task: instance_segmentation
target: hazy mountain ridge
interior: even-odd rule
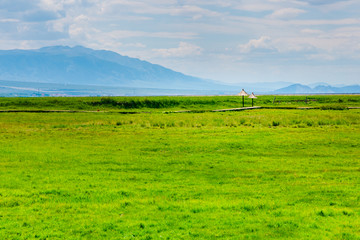
[[[92,96],[117,95],[121,96],[148,95],[204,95],[237,94],[243,87],[248,93],[263,94],[290,94],[360,93],[360,85],[346,86],[331,86],[323,81],[309,85],[295,84],[288,82],[244,82],[231,85],[222,84],[214,81],[188,76],[170,69],[135,58],[127,57],[111,51],[90,49],[80,46],[73,47],[61,46],[52,46],[33,50],[0,50],[0,96]]]
[[[0,51],[0,79],[23,82],[36,82],[66,84],[95,85],[106,86],[166,88],[169,89],[210,89],[229,88],[228,86],[219,84],[214,82],[190,76],[168,69],[164,67],[134,58],[123,56],[114,52],[101,50],[94,50],[80,46],[74,47],[55,46],[53,47],[47,47],[35,50],[4,50]]]
[[[341,87],[334,87],[330,85],[319,85],[313,88],[310,87],[306,85],[298,84],[293,84],[289,86],[284,88],[279,89],[273,92],[273,93],[278,94],[307,94],[305,93],[314,94],[329,94],[334,93],[332,94],[351,93],[360,93],[360,85],[353,85]]]

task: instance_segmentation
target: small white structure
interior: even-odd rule
[[[256,98],[258,98],[254,95],[253,91],[252,94],[248,97],[252,99],[252,108],[253,106],[253,99]]]
[[[243,108],[244,106],[244,98],[245,96],[249,96],[245,91],[243,88],[241,92],[236,95],[241,96],[242,96],[243,102]]]

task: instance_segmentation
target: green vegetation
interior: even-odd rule
[[[171,97],[72,97],[66,98],[62,97],[34,98],[0,98],[0,110],[68,110],[109,111],[137,111],[180,110],[186,109],[191,110],[209,110],[242,107],[242,98],[238,96],[216,96],[186,97],[175,96]],[[270,108],[286,108],[309,107],[329,109],[343,109],[347,107],[360,106],[360,95],[333,95],[289,96],[276,96],[266,95],[254,100],[254,105]],[[251,106],[251,100],[245,97],[246,106]]]
[[[359,166],[360,146],[360,109],[340,110],[347,109],[338,106],[359,106],[360,96],[341,96],[344,102],[338,103],[339,96],[310,96],[318,100],[307,104],[319,108],[307,110],[293,109],[260,109],[237,112],[173,113],[163,114],[164,111],[185,109],[204,110],[235,107],[241,100],[235,97],[218,97],[90,98],[35,98],[31,99],[9,98],[0,99],[1,109],[66,109],[107,110],[111,112],[45,113],[0,112],[0,239],[360,239],[360,170]],[[282,103],[272,103],[273,96],[265,96],[256,100],[257,105],[270,107],[288,106],[306,106],[303,102],[296,102],[300,96],[276,96]],[[127,108],[117,102],[135,102],[136,108]],[[119,114],[115,111],[135,111],[152,113]],[[272,101],[263,105],[266,100]]]

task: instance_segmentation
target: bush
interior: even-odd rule
[[[274,126],[279,126],[280,124],[280,122],[278,121],[273,121],[272,124],[272,126],[276,127]]]

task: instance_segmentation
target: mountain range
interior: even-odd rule
[[[334,87],[330,85],[318,85],[312,88],[306,85],[296,84],[295,84],[290,85],[290,86],[273,91],[274,94],[326,94],[334,94],[349,93],[347,94],[356,93],[360,93],[360,87],[359,85],[355,85],[340,87]]]
[[[266,94],[282,94],[287,93],[291,94],[302,93],[360,93],[360,85],[337,87],[332,87],[323,82],[319,85],[310,87],[305,85],[295,84],[288,82],[273,82],[255,83],[245,82],[234,85],[227,85],[214,81],[186,75],[172,70],[165,67],[135,58],[127,57],[111,51],[90,49],[80,46],[71,47],[63,46],[54,46],[31,50],[0,50],[0,96],[92,96],[115,95],[195,95],[236,94],[243,88],[250,92]]]
[[[0,51],[0,79],[9,81],[51,83],[62,84],[91,85],[125,87],[156,88],[181,89],[212,89],[229,88],[213,81],[203,79],[190,76],[168,69],[164,67],[134,58],[123,56],[114,52],[102,50],[94,50],[80,46],[73,47],[59,46],[55,46],[32,50],[4,50]]]

